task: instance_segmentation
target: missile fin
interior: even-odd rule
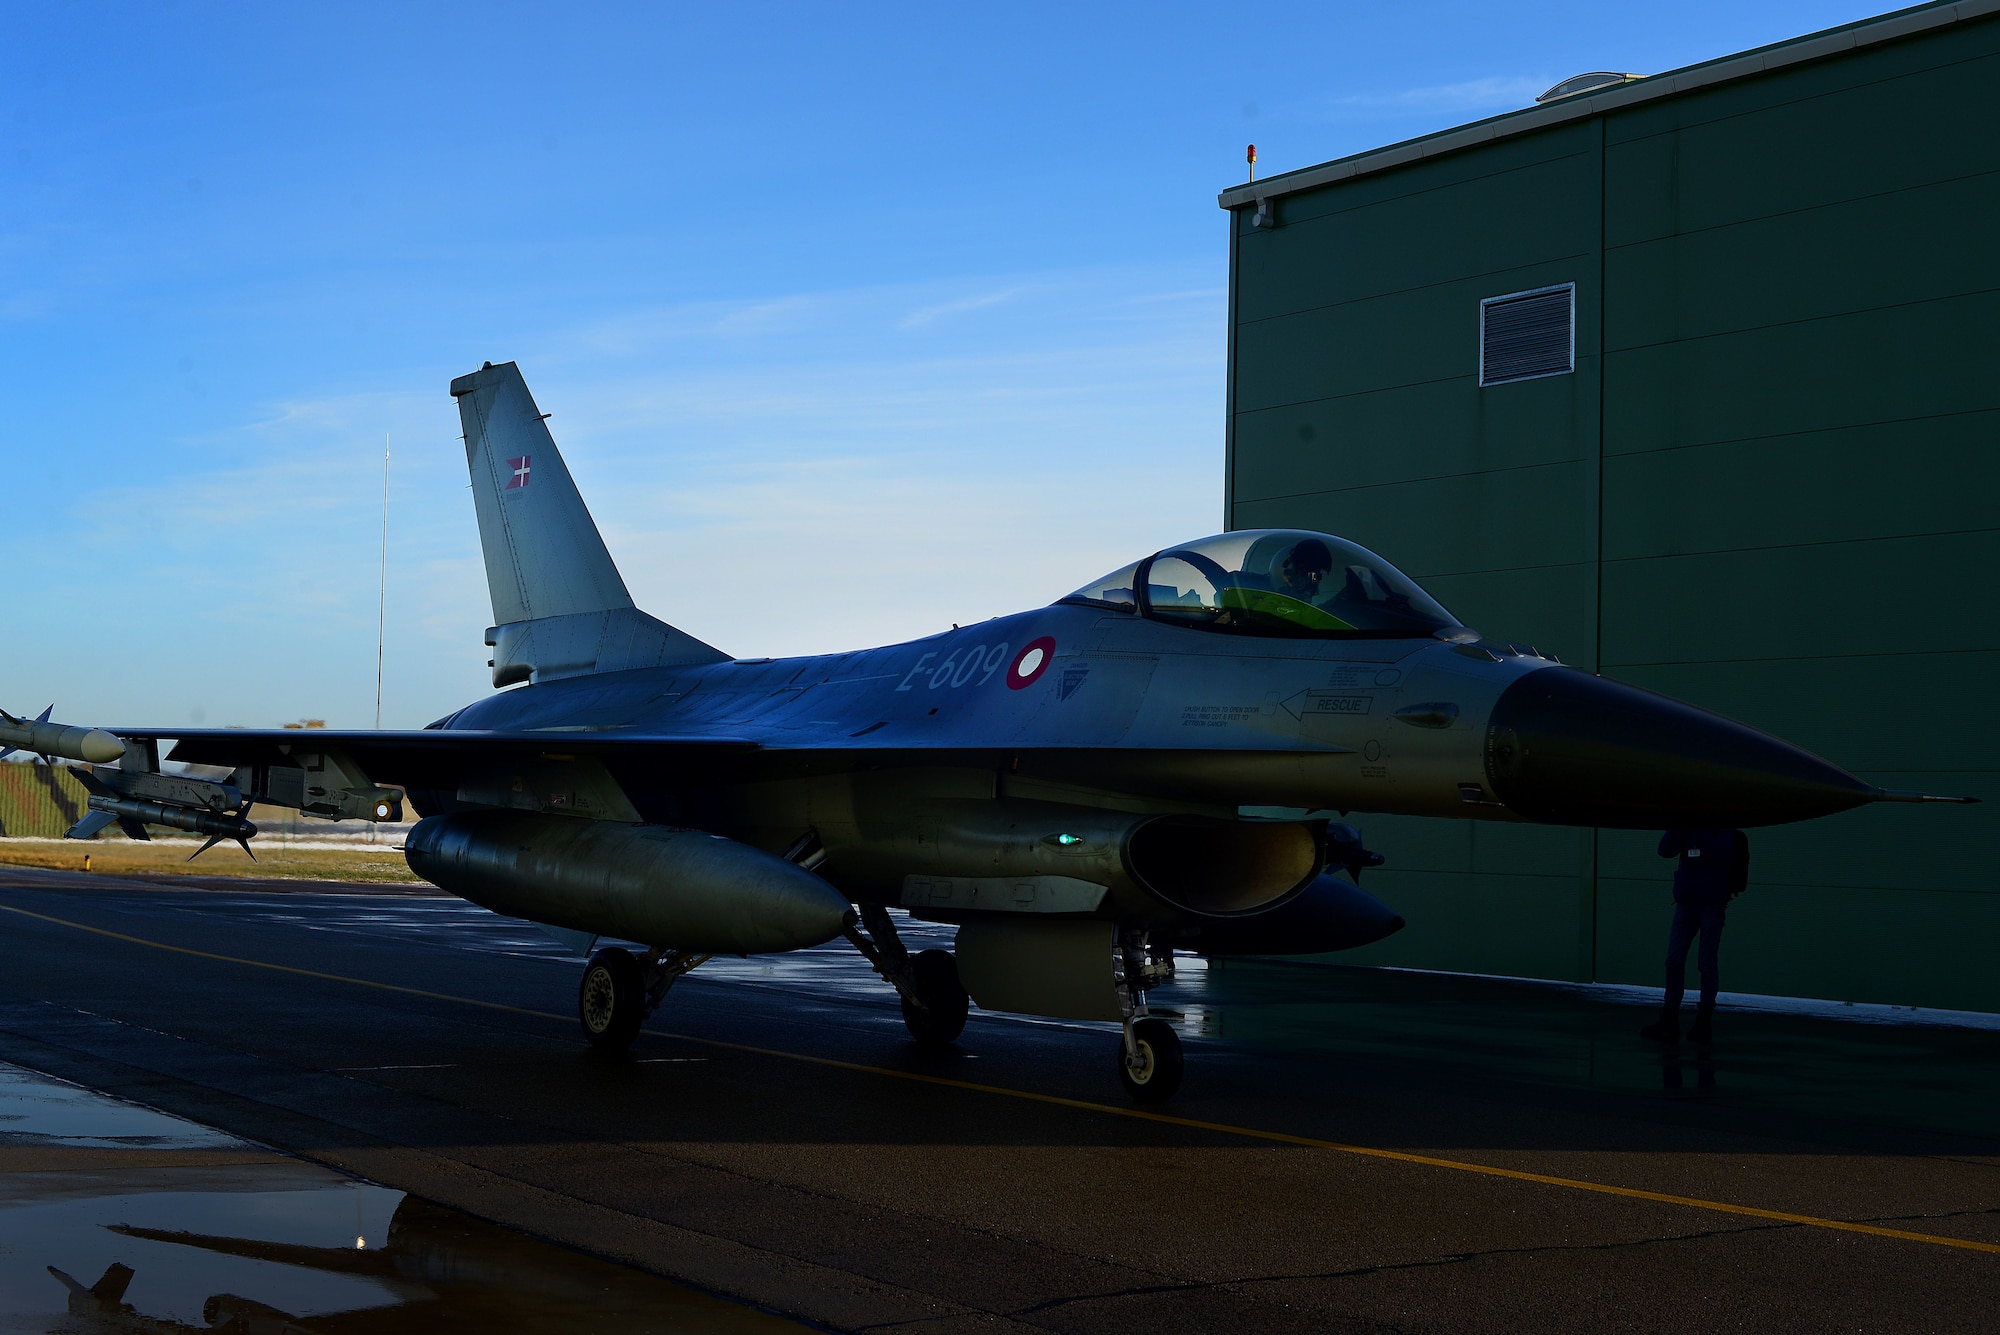
[[[143,822],[131,817],[119,816],[116,821],[128,837],[140,841],[151,841],[151,836],[146,830]]]
[[[50,720],[53,709],[53,702],[41,712],[33,722],[38,723],[46,723]],[[43,764],[54,770],[53,760],[47,753],[39,753]]]
[[[20,726],[23,720],[0,708],[0,722]],[[0,760],[15,753],[18,748],[10,745],[0,749]]]
[[[256,829],[249,825],[247,819],[255,798],[245,797],[234,815],[238,824],[235,830],[225,830],[212,834],[204,844],[187,860],[191,862],[226,838],[232,839],[240,845],[253,862],[257,860],[248,840]]]
[[[253,862],[257,860],[249,842],[251,836],[256,832],[255,827],[249,824],[248,817],[254,804],[254,795],[246,795],[235,814],[239,823],[237,831],[231,835]]]
[[[64,834],[64,839],[86,840],[94,838],[117,818],[111,813],[91,809],[79,821]]]
[[[251,847],[247,836],[219,833],[210,836],[204,844],[191,855],[187,861],[191,862],[226,839],[233,839],[238,842],[252,861],[256,861],[255,855]]]

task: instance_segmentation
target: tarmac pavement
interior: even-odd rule
[[[1725,1011],[1712,1052],[1663,1051],[1636,1038],[1643,1011],[1569,988],[1311,965],[1193,962],[1155,1001],[1180,1013],[1190,1064],[1182,1094],[1158,1111],[1129,1105],[1117,1088],[1113,1029],[975,1014],[955,1053],[926,1057],[908,1042],[892,995],[843,943],[776,960],[713,961],[679,984],[626,1061],[586,1052],[572,1014],[579,963],[531,928],[448,898],[310,883],[156,883],[0,868],[0,1057],[466,1213],[797,1319],[843,1330],[1265,1331],[1992,1330],[2000,1296],[2000,1033]],[[924,944],[949,931],[912,925]]]

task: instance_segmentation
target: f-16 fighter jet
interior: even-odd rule
[[[405,846],[416,874],[481,906],[534,921],[587,955],[602,937],[644,945],[596,948],[581,976],[579,1014],[590,1044],[623,1049],[678,978],[714,955],[798,950],[844,936],[896,991],[918,1044],[952,1044],[965,1026],[969,999],[990,1010],[1122,1022],[1115,1069],[1133,1098],[1167,1098],[1183,1074],[1176,1032],[1146,1006],[1180,949],[1213,955],[1325,953],[1382,939],[1404,922],[1357,883],[1380,859],[1343,818],[1354,812],[1645,829],[1768,825],[1928,795],[1884,791],[1784,741],[1683,703],[1560,664],[1528,646],[1483,638],[1380,556],[1331,534],[1285,530],[1230,531],[1149,554],[1050,605],[881,649],[782,660],[731,657],[636,608],[515,364],[488,365],[454,382],[492,602],[492,694],[419,731],[68,729],[44,720],[0,722],[0,742],[90,762],[91,811],[72,834],[159,824],[247,844],[253,801],[332,819],[399,820],[405,799],[422,815]],[[888,909],[958,926],[954,950],[906,951]],[[161,741],[171,760],[231,768],[227,783],[161,772]]]

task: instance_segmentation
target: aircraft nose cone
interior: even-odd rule
[[[1833,814],[1871,801],[1875,789],[1837,766],[1768,734],[1667,697],[1570,668],[1550,667],[1524,675],[1503,692],[1489,719],[1485,769],[1494,795],[1524,818],[1551,823],[1646,829],[1769,825]]]

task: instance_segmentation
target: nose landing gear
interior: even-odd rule
[[[1161,1102],[1175,1094],[1184,1074],[1184,1056],[1179,1036],[1168,1022],[1147,1012],[1146,988],[1173,978],[1172,948],[1153,946],[1145,929],[1125,929],[1120,932],[1117,956],[1116,987],[1123,1019],[1119,1064],[1119,1078],[1128,1095],[1139,1102]]]
[[[1144,1016],[1127,1021],[1119,1058],[1119,1078],[1128,1096],[1140,1102],[1162,1102],[1176,1092],[1184,1073],[1184,1057],[1179,1037],[1168,1022],[1158,1017]]]

